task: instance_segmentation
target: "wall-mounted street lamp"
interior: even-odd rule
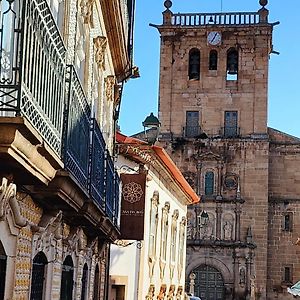
[[[207,226],[209,221],[209,217],[208,213],[204,210],[203,210],[200,215],[200,227],[205,227]]]
[[[151,114],[145,118],[145,119],[142,123],[144,130],[145,137],[148,143],[152,145],[157,141],[159,131],[160,123],[157,117],[151,112]]]

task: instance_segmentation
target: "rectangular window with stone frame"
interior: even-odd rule
[[[282,221],[282,231],[288,232],[292,232],[293,230],[293,213],[291,212],[287,212],[283,214]]]
[[[281,283],[291,285],[293,281],[293,269],[292,265],[285,265],[284,267],[283,265],[282,274],[282,280],[283,282]]]

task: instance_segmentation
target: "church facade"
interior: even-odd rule
[[[272,41],[273,27],[278,23],[270,23],[266,0],[260,0],[261,7],[257,12],[176,14],[171,11],[172,1],[166,1],[162,25],[151,25],[157,28],[161,36],[160,88],[159,93],[160,144],[164,146],[185,177],[201,198],[201,203],[191,206],[188,211],[186,284],[189,289],[203,300],[212,299],[291,299],[286,288],[300,279],[300,268],[299,249],[296,243],[300,225],[300,173],[298,169],[300,161],[300,139],[296,138],[267,126],[269,56],[273,50]]]

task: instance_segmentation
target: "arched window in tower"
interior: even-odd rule
[[[232,48],[230,48],[227,53],[227,75],[226,79],[229,80],[237,80],[238,78],[238,52],[236,49]]]
[[[200,78],[200,51],[197,49],[191,49],[189,55],[189,80],[199,80]]]
[[[214,173],[211,171],[209,171],[205,173],[205,195],[213,195],[214,191]]]
[[[5,251],[1,242],[0,240],[0,300],[2,300],[4,299],[5,287],[6,271],[7,257]]]
[[[33,300],[43,300],[45,295],[44,294],[45,271],[47,263],[47,259],[44,253],[40,252],[34,257],[33,262],[32,273],[31,290],[31,294],[30,299]]]
[[[218,52],[215,50],[211,50],[209,56],[209,70],[217,70],[218,58]]]

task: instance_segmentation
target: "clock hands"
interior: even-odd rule
[[[211,41],[212,42],[213,42],[218,34],[217,32],[216,32],[213,37]]]

